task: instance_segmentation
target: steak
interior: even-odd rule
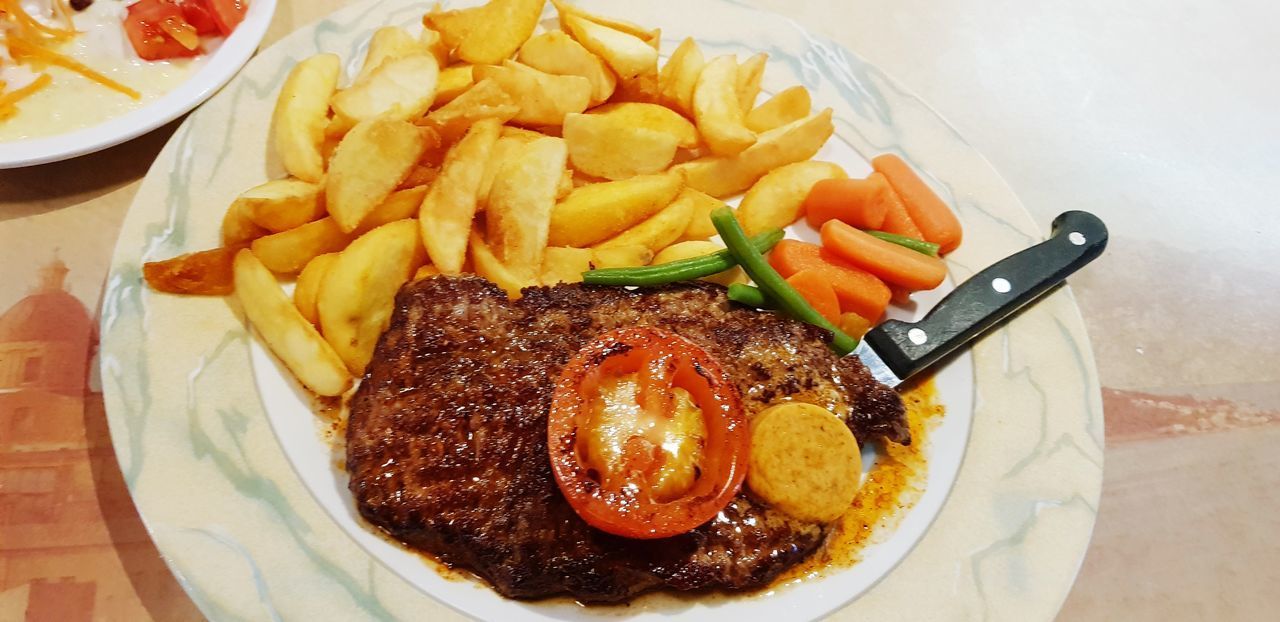
[[[495,285],[477,277],[434,277],[406,285],[397,296],[393,318],[351,403],[347,434],[349,485],[361,515],[396,539],[483,577],[504,597],[535,598],[566,594],[584,602],[617,602],[649,590],[749,589],[761,586],[814,551],[823,541],[826,526],[796,521],[742,492],[713,520],[685,534],[657,540],[629,540],[592,528],[576,514],[558,489],[547,453],[547,417],[555,380],[565,364],[585,343],[606,330],[633,325],[655,325],[686,337],[715,356],[741,392],[748,417],[777,402],[793,399],[823,405],[844,418],[861,443],[877,439],[909,443],[903,405],[896,392],[876,382],[855,357],[836,357],[826,345],[830,333],[788,318],[731,305],[722,287],[699,283],[634,290],[576,285],[530,288],[514,303]]]

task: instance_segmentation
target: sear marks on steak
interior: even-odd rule
[[[717,358],[741,391],[748,418],[772,403],[793,399],[822,404],[845,418],[861,442],[878,439],[909,443],[902,402],[892,390],[875,382],[855,357],[838,358],[826,347],[827,332],[787,318],[732,306],[719,285],[687,284],[645,290],[569,285],[525,289],[524,298],[512,303],[498,287],[478,277],[436,277],[408,284],[397,297],[394,315],[352,404],[347,432],[347,464],[351,488],[362,516],[397,539],[483,577],[507,598],[534,598],[566,594],[585,602],[617,602],[651,589],[747,589],[762,586],[818,548],[826,532],[823,526],[795,521],[742,493],[712,521],[684,535],[657,540],[628,540],[587,526],[562,496],[552,474],[546,448],[546,420],[554,384],[561,369],[583,344],[604,331],[635,324],[666,328],[699,344]]]

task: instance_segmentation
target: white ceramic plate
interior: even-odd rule
[[[591,617],[625,615],[803,619],[835,610],[834,617],[974,618],[1048,619],[1064,599],[1089,539],[1101,482],[1101,408],[1092,357],[1068,289],[1050,296],[975,346],[971,358],[956,359],[938,378],[948,415],[933,437],[928,488],[891,537],[868,551],[862,563],[819,580],[763,595],[722,600],[649,598],[630,608],[606,609],[510,602],[473,582],[443,580],[418,559],[376,537],[355,515],[344,481],[303,397],[246,330],[233,303],[152,294],[141,284],[140,263],[216,245],[221,212],[239,190],[283,174],[266,140],[270,111],[281,80],[293,62],[318,51],[337,52],[356,69],[369,33],[379,25],[417,23],[428,3],[402,0],[356,4],[262,52],[228,88],[185,122],[159,157],[128,215],[117,250],[103,308],[103,380],[112,434],[126,479],[154,538],[189,593],[210,618],[439,619],[465,614],[494,619]],[[869,156],[897,152],[914,163],[961,215],[967,241],[947,259],[955,282],[1044,237],[1049,223],[1033,223],[988,163],[924,105],[855,55],[783,18],[728,2],[599,2],[584,2],[589,8],[663,28],[665,52],[686,36],[695,36],[709,53],[769,51],[766,90],[804,83],[819,106],[835,107],[837,135],[822,156],[843,163],[851,175],[866,174]]]
[[[178,86],[154,101],[140,108],[90,127],[51,136],[0,143],[0,169],[24,167],[63,160],[95,152],[130,140],[159,127],[190,111],[214,94],[233,77],[255,52],[263,38],[275,12],[277,0],[252,0],[244,20],[192,74]]]

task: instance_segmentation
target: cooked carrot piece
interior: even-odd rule
[[[872,162],[873,168],[884,176],[902,200],[910,219],[923,235],[923,239],[939,244],[941,253],[949,252],[958,246],[962,238],[962,229],[958,219],[952,211],[906,162],[893,153],[875,157]]]
[[[776,245],[769,256],[770,264],[785,278],[804,270],[816,269],[824,272],[834,288],[842,312],[853,312],[874,321],[881,317],[890,300],[890,290],[880,279],[825,251],[817,245],[791,240],[783,240]]]
[[[840,320],[840,306],[831,279],[831,274],[819,268],[812,268],[795,273],[786,280],[814,309],[829,321],[837,325]]]
[[[890,233],[920,240],[925,240],[923,234],[912,219],[903,200],[885,179],[885,183],[891,190],[885,195],[886,215],[881,230]],[[877,177],[884,179],[884,174],[876,172],[869,177]]]
[[[840,328],[852,337],[860,339],[872,328],[873,322],[855,313],[843,313],[838,324]]]
[[[808,223],[817,230],[828,220],[837,219],[861,229],[880,229],[883,225],[888,205],[883,196],[894,192],[882,175],[875,179],[824,179],[814,184],[804,202],[804,212]]]
[[[828,221],[822,228],[821,232],[824,248],[835,255],[891,284],[915,291],[932,289],[940,284],[947,274],[944,261],[877,238],[839,221]]]

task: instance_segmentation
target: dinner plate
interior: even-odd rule
[[[103,302],[101,371],[112,435],[126,480],[149,529],[180,581],[209,618],[446,618],[464,615],[493,619],[637,616],[753,619],[884,616],[912,619],[1051,618],[1070,588],[1090,535],[1101,483],[1102,411],[1092,356],[1070,289],[1062,288],[975,345],[971,355],[953,359],[935,376],[947,413],[929,437],[929,475],[921,499],[850,568],[749,596],[642,599],[630,607],[586,608],[563,602],[529,604],[505,600],[477,582],[439,573],[422,559],[378,537],[357,518],[334,452],[310,403],[247,330],[233,302],[152,294],[141,282],[141,262],[217,245],[221,212],[239,190],[283,174],[266,138],[274,96],[292,63],[318,51],[338,52],[354,71],[368,36],[379,25],[416,23],[429,4],[395,0],[354,5],[294,34],[259,55],[231,84],[179,127],[146,178],[124,224]],[[770,52],[766,91],[804,83],[814,94],[815,106],[835,107],[836,136],[819,157],[841,162],[852,176],[864,175],[871,155],[896,152],[914,164],[959,213],[966,241],[948,260],[952,283],[1043,238],[1049,223],[1034,223],[990,165],[931,110],[861,58],[785,18],[730,2],[610,2],[582,2],[586,7],[663,29],[663,51],[693,35],[709,54]],[[939,292],[898,313],[919,316],[935,301]]]
[[[95,152],[130,140],[168,123],[198,106],[231,80],[250,58],[261,42],[275,12],[277,0],[253,0],[241,24],[212,51],[188,78],[176,87],[145,106],[86,128],[56,135],[0,143],[0,169],[16,168],[59,161]]]

